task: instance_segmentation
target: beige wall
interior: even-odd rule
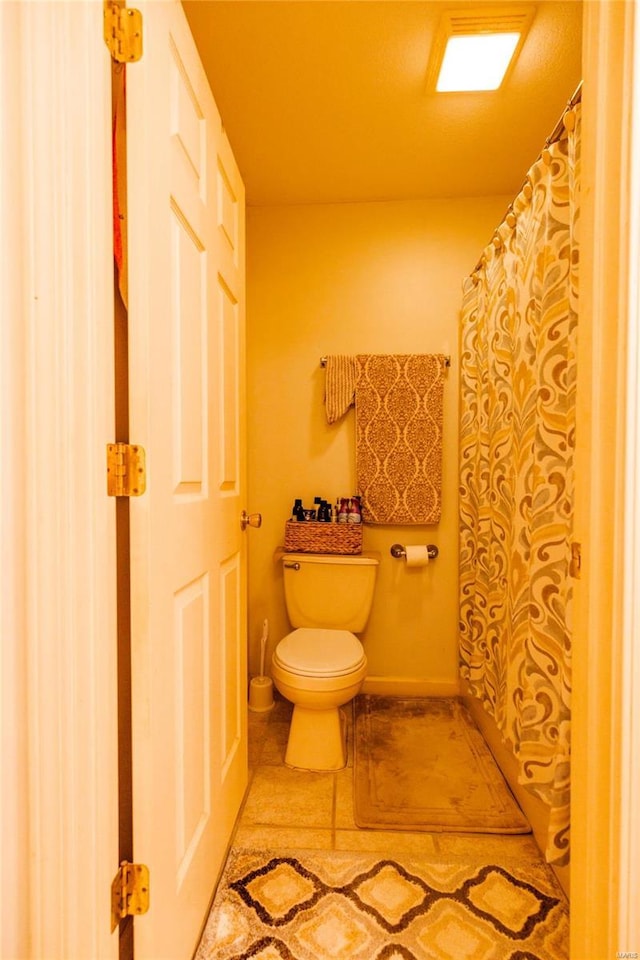
[[[273,552],[283,541],[284,525],[296,496],[309,505],[316,494],[331,500],[355,493],[354,412],[330,427],[326,422],[323,397],[325,375],[319,364],[320,356],[333,353],[397,353],[442,352],[453,355],[445,390],[444,429],[443,510],[440,525],[427,527],[365,526],[364,549],[380,551],[382,556],[372,614],[363,639],[369,660],[369,676],[407,678],[428,684],[422,692],[449,692],[457,677],[457,330],[462,278],[468,274],[506,209],[508,197],[475,199],[255,208],[248,210],[248,370],[249,510],[263,512],[263,528],[249,532],[249,641],[251,674],[259,673],[259,641],[265,616],[271,621],[267,660],[275,644],[288,630],[280,573],[273,561]],[[441,556],[424,569],[408,569],[388,553],[393,542],[438,544]]]

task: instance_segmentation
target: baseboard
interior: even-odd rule
[[[369,676],[365,679],[362,689],[362,693],[383,696],[410,697],[454,697],[459,695],[460,688],[457,680],[449,681],[421,678],[394,676]]]

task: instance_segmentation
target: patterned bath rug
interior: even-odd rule
[[[195,960],[423,960],[568,960],[568,906],[550,871],[545,864],[437,862],[424,858],[387,859],[374,854],[304,851],[275,852],[234,849],[229,857]]]
[[[356,824],[361,827],[418,831],[520,834],[532,831],[516,802],[472,717],[461,701],[455,698],[398,698],[364,695],[355,700],[354,806]]]

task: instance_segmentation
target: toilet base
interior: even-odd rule
[[[346,744],[346,722],[343,712],[337,707],[321,710],[311,709],[298,704],[294,706],[285,758],[286,765],[294,768],[320,772],[340,770],[346,766],[347,759]]]

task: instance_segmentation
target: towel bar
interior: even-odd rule
[[[324,356],[320,358],[320,367],[326,367],[327,363],[327,358],[328,357]],[[451,357],[446,355],[445,360],[445,366],[450,368],[451,362]]]

